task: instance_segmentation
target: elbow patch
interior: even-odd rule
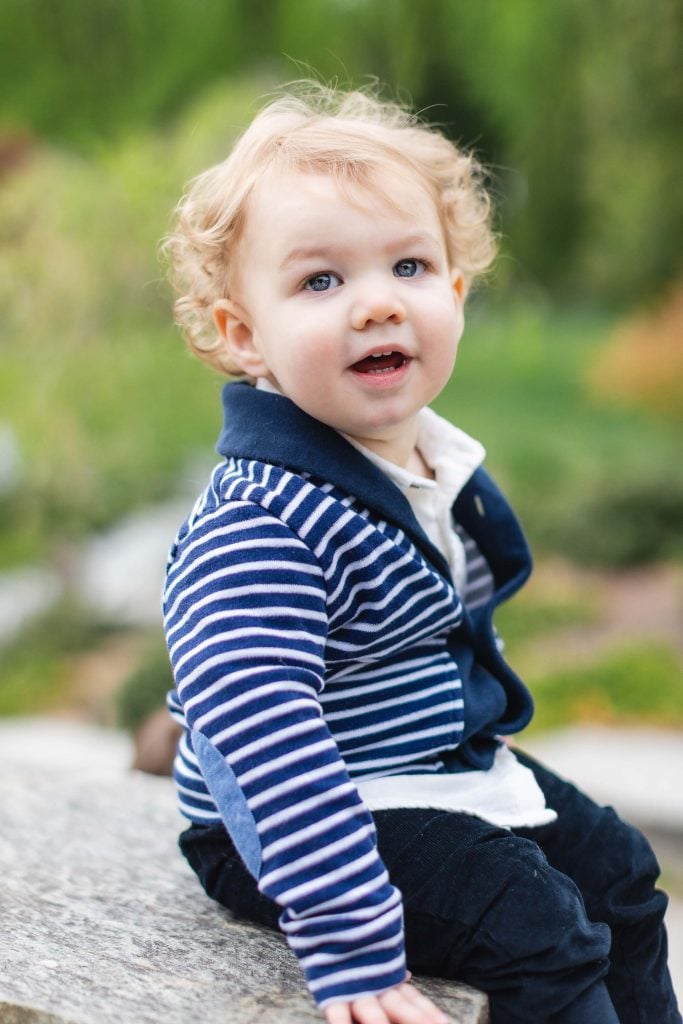
[[[258,880],[261,866],[261,845],[254,818],[232,769],[220,752],[203,733],[195,730],[191,733],[192,745],[208,789],[216,804],[225,826],[248,871]]]

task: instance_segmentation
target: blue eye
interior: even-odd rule
[[[395,264],[393,270],[395,276],[407,278],[413,277],[423,273],[426,267],[423,261],[411,258],[409,259],[402,259]]]
[[[341,284],[340,278],[335,274],[331,272],[324,272],[313,275],[304,282],[304,289],[319,292],[323,292],[328,290]]]

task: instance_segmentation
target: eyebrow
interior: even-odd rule
[[[340,247],[330,246],[300,246],[290,251],[283,259],[280,264],[280,269],[284,269],[292,263],[309,259],[325,259],[335,255],[340,249]]]
[[[280,269],[285,269],[293,263],[309,259],[314,260],[337,259],[347,250],[348,246],[330,244],[326,245],[298,246],[286,254],[280,264]],[[432,232],[417,232],[398,237],[386,247],[387,251],[409,250],[426,246],[436,248],[441,248],[441,242]]]

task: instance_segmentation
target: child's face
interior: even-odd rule
[[[398,464],[406,464],[415,446],[417,412],[440,392],[451,374],[463,325],[463,282],[460,273],[449,266],[443,233],[434,202],[419,184],[412,185],[396,175],[383,182],[395,205],[387,206],[381,195],[367,190],[346,198],[333,178],[321,174],[294,172],[269,176],[257,189],[250,202],[245,233],[240,246],[233,300],[216,303],[215,319],[233,358],[250,377],[265,376],[307,413]]]

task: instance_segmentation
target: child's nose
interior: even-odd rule
[[[351,320],[352,325],[355,330],[361,330],[373,324],[380,324],[389,321],[400,323],[406,319],[406,310],[395,290],[389,286],[376,283],[369,283],[356,298],[352,309]]]

